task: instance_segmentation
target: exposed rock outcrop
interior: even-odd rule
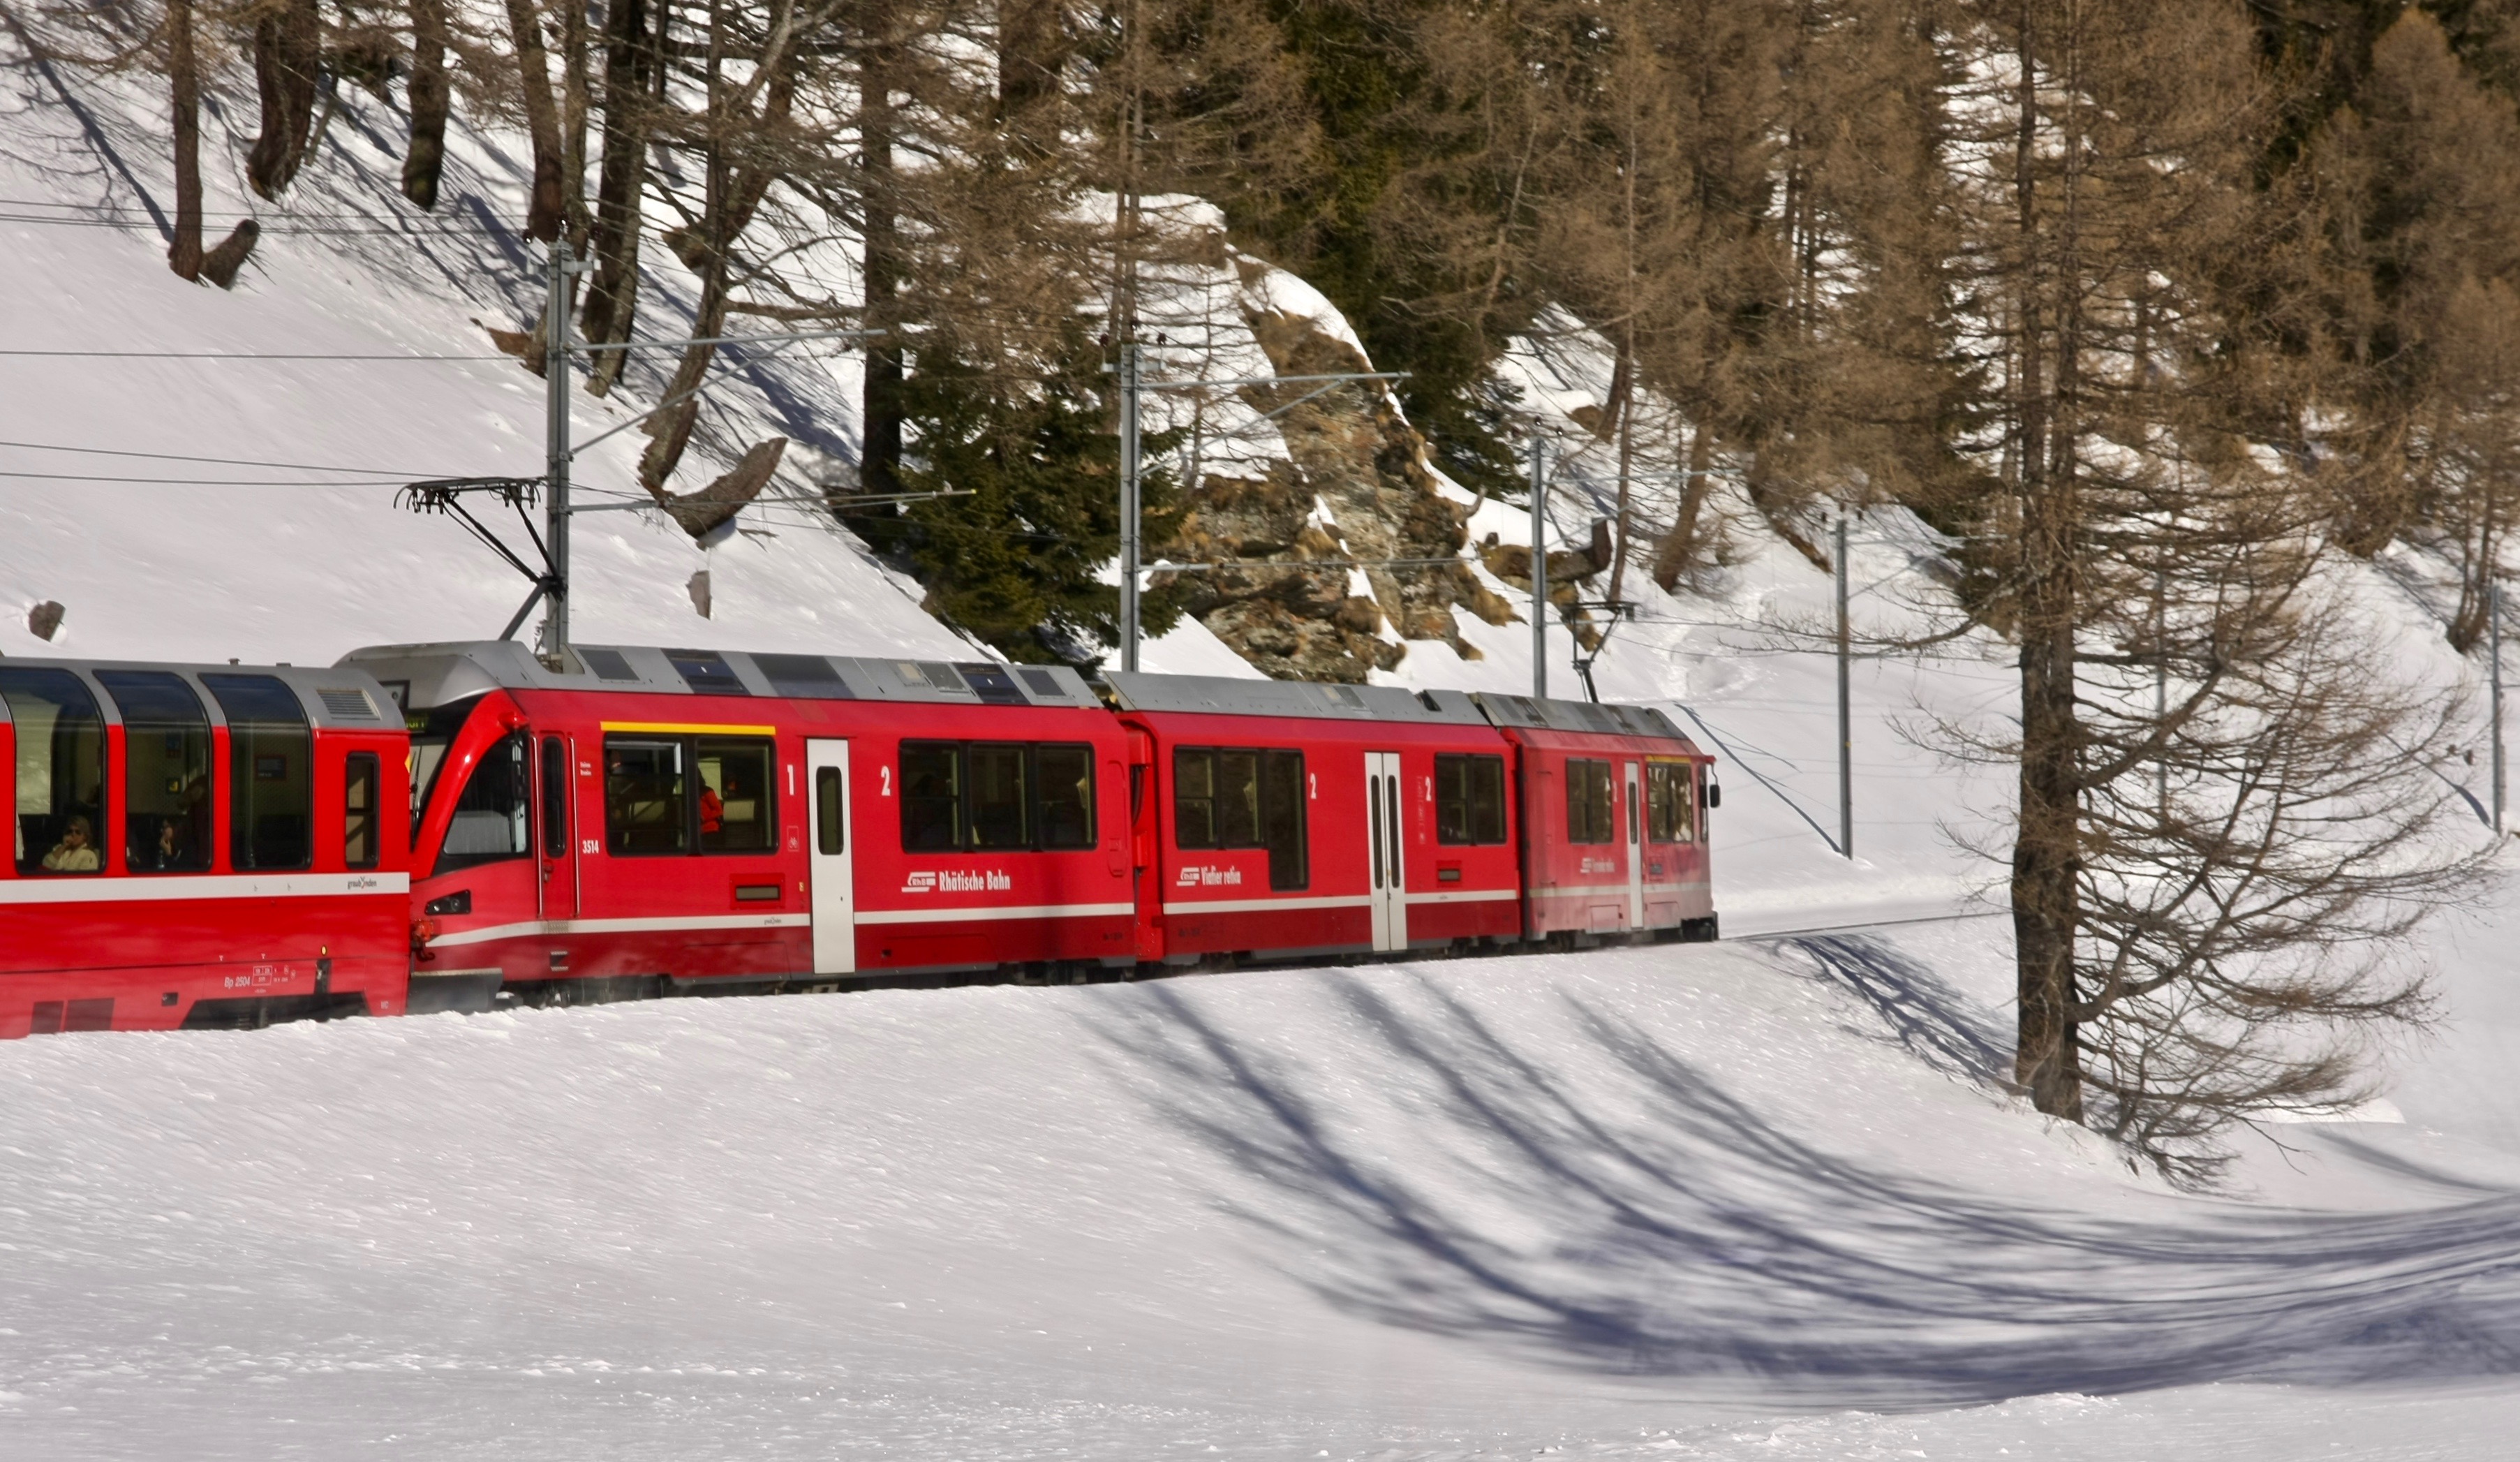
[[[1261,478],[1206,474],[1185,492],[1185,514],[1176,536],[1159,549],[1177,562],[1221,565],[1212,572],[1177,575],[1177,591],[1186,610],[1263,671],[1277,677],[1354,683],[1399,663],[1412,641],[1441,641],[1466,659],[1478,654],[1461,638],[1457,608],[1500,625],[1519,617],[1458,558],[1466,543],[1467,507],[1445,498],[1427,466],[1425,443],[1375,382],[1342,385],[1298,402],[1314,387],[1302,384],[1245,388],[1242,398],[1260,412],[1288,408],[1276,421],[1292,461],[1270,464]],[[1310,317],[1250,303],[1243,314],[1279,377],[1369,372],[1373,368],[1355,347]],[[1253,283],[1265,266],[1244,260],[1245,283]]]

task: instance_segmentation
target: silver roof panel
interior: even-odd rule
[[[1104,677],[1121,708],[1143,711],[1251,715],[1426,724],[1479,725],[1486,722],[1465,694],[1445,690],[1413,693],[1401,688],[1242,678],[1110,672]]]
[[[1635,736],[1693,744],[1661,709],[1645,706],[1577,702],[1482,692],[1470,698],[1494,724],[1505,727]]]
[[[576,645],[571,671],[554,671],[517,641],[476,641],[361,648],[340,661],[403,691],[407,708],[433,708],[498,688],[514,690],[574,689],[668,695],[717,694],[909,703],[1089,708],[1099,704],[1084,680],[1068,667],[627,646]],[[709,684],[718,675],[731,676],[732,684]]]
[[[362,668],[226,663],[201,664],[185,662],[0,658],[0,669],[58,668],[77,674],[98,697],[103,714],[111,724],[121,724],[121,714],[110,692],[94,677],[97,671],[130,670],[171,672],[181,677],[200,700],[212,724],[226,725],[221,704],[201,679],[202,675],[248,675],[276,678],[289,685],[314,727],[326,729],[401,729],[401,719],[384,688]],[[4,703],[0,703],[0,724],[10,719]]]

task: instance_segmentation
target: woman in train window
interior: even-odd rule
[[[101,860],[94,845],[91,824],[85,815],[73,814],[67,820],[60,841],[41,858],[42,868],[55,872],[95,872],[100,870]]]

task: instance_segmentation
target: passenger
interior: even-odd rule
[[[699,796],[700,831],[704,836],[721,833],[723,824],[723,801],[716,790],[703,782]]]
[[[101,866],[99,854],[92,843],[91,823],[85,815],[73,815],[68,818],[60,841],[42,857],[41,864],[46,870],[57,872],[96,872]]]
[[[184,823],[173,817],[160,818],[157,837],[153,847],[146,855],[148,868],[158,870],[180,869],[190,865],[190,841]]]

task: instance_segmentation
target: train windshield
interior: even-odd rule
[[[436,779],[452,742],[480,702],[477,696],[428,709],[409,711],[405,719],[411,734],[408,755],[409,770],[411,836],[416,846],[422,816],[433,796]]]

